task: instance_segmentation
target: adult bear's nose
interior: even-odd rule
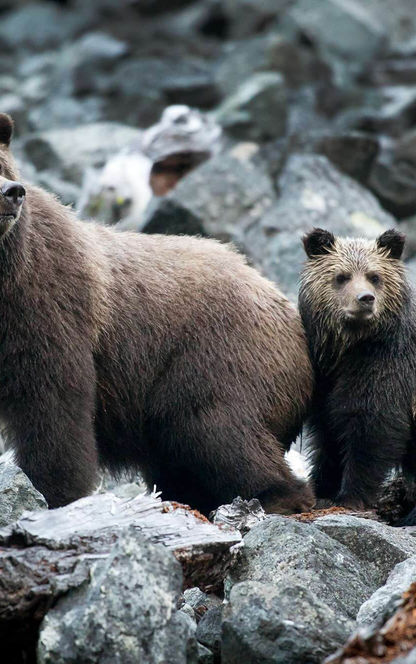
[[[0,190],[2,195],[8,200],[8,202],[17,207],[22,204],[25,196],[26,192],[23,186],[18,182],[10,181],[6,181],[3,185]]]

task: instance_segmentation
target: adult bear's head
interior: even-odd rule
[[[13,121],[9,115],[0,113],[0,239],[9,231],[19,219],[21,214],[26,192],[22,184],[17,181],[16,169],[14,163],[9,147],[13,132]]]
[[[301,276],[300,304],[303,317],[310,316],[321,329],[321,333],[334,333],[343,337],[355,334],[366,336],[379,327],[387,324],[400,314],[406,297],[407,285],[403,264],[401,260],[405,237],[395,229],[386,231],[374,241],[359,238],[355,239],[335,237],[332,233],[321,229],[314,229],[302,239],[308,259]]]

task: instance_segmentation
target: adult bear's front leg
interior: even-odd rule
[[[82,362],[75,363],[75,357],[69,358],[62,356],[60,361],[48,368],[40,368],[35,386],[21,386],[21,399],[16,394],[6,408],[6,418],[16,456],[16,463],[28,476],[39,491],[43,494],[51,508],[59,507],[91,493],[95,485],[98,465],[94,428],[95,390],[95,373],[92,357],[85,356]]]

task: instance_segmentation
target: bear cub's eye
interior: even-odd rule
[[[375,285],[379,284],[381,280],[379,275],[377,274],[371,274],[367,276],[368,280],[374,285]]]
[[[342,273],[340,273],[336,275],[335,279],[337,284],[341,285],[350,280],[351,276],[348,274]]]

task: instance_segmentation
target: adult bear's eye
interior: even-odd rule
[[[336,275],[335,279],[337,284],[341,285],[350,280],[351,276],[348,274],[342,273],[340,273]]]

